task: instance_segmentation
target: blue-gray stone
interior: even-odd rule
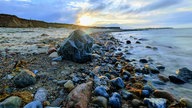
[[[116,92],[115,91],[109,99],[109,103],[111,107],[112,108],[121,108],[122,104],[121,106],[121,98],[120,94],[119,94]]]
[[[144,98],[144,104],[147,104],[148,106],[148,108],[166,108],[166,101],[167,103],[166,99],[160,98]]]
[[[132,99],[133,98],[133,94],[128,91],[124,89],[120,91],[120,93],[123,99],[128,100],[128,99]]]
[[[33,101],[24,106],[24,108],[43,108],[43,106],[41,102],[37,100],[35,101]]]
[[[125,84],[124,86],[124,81],[119,77],[116,78],[111,80],[112,85],[118,88],[124,88]]]
[[[104,86],[99,86],[95,88],[94,93],[94,94],[98,96],[102,96],[108,98],[109,96]]]

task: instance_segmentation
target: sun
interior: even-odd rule
[[[94,24],[94,21],[92,17],[87,15],[84,15],[80,17],[79,20],[79,24],[85,26],[89,26]]]

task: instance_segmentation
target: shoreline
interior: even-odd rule
[[[52,102],[56,100],[58,97],[62,97],[62,102],[58,105],[64,107],[65,100],[67,96],[70,92],[63,88],[63,86],[67,81],[71,80],[74,82],[74,86],[76,87],[81,84],[92,81],[95,85],[94,77],[89,73],[92,72],[100,78],[104,76],[109,78],[109,81],[106,81],[108,87],[107,91],[111,97],[113,92],[118,92],[122,97],[121,101],[124,108],[127,106],[132,107],[140,107],[145,108],[148,106],[143,101],[145,97],[151,97],[160,98],[159,94],[160,95],[166,94],[171,97],[163,97],[168,99],[168,107],[173,103],[172,101],[176,102],[180,106],[179,100],[169,93],[156,90],[142,78],[144,77],[136,74],[136,70],[138,71],[135,67],[130,64],[130,60],[124,58],[122,53],[116,52],[118,46],[120,46],[121,42],[112,36],[110,36],[108,32],[97,32],[97,33],[89,34],[96,39],[97,48],[93,51],[94,57],[92,61],[84,64],[80,64],[65,60],[57,62],[53,61],[47,54],[20,55],[17,54],[8,56],[11,57],[6,59],[1,56],[2,61],[0,65],[4,66],[1,71],[1,82],[3,82],[0,87],[4,89],[0,91],[3,95],[5,92],[5,96],[9,96],[14,94],[14,92],[19,91],[23,96],[22,91],[26,91],[30,94],[35,94],[38,88],[43,87],[48,90],[48,97],[47,101],[52,105]],[[19,68],[25,68],[32,71],[37,70],[39,71],[36,74],[37,81],[34,85],[23,88],[16,88],[11,81],[13,79],[2,79],[7,75],[18,74],[14,72],[15,61],[20,61],[22,60],[27,63],[21,63]],[[122,78],[124,82],[125,86],[120,89],[114,88],[110,85],[111,81],[116,78]],[[134,96],[130,99],[123,98],[121,91],[125,89]],[[88,107],[93,108],[97,106],[99,102],[95,104],[92,103],[92,98],[97,98],[97,97],[93,92],[89,101]],[[157,72],[151,74],[159,74],[156,70],[151,70],[146,66],[146,72],[151,71]],[[150,93],[142,94],[144,90],[148,90]],[[64,92],[64,96],[60,96],[62,93],[59,92]],[[73,81],[75,79],[79,79],[78,82]],[[1,95],[0,101],[4,100]],[[162,76],[163,79],[168,79],[164,76]],[[134,106],[136,102],[138,102],[137,106]],[[129,76],[129,80],[126,79],[127,76]],[[94,87],[90,90],[94,91]],[[24,102],[23,104],[28,104]],[[50,106],[49,105],[44,106]]]

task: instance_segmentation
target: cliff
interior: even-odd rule
[[[82,26],[71,24],[55,23],[49,23],[42,21],[35,20],[31,20],[20,18],[14,15],[2,14],[0,14],[0,27],[10,27],[17,28],[15,27],[21,28],[25,28],[32,27],[30,28],[36,27],[49,28],[47,27],[63,28],[92,28],[107,29],[120,29],[120,27],[104,27],[88,26]]]

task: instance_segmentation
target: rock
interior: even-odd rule
[[[80,63],[83,63],[91,60],[92,46],[94,42],[94,40],[88,35],[84,32],[80,30],[75,30],[75,31],[71,33],[67,39],[65,39],[58,51],[58,54],[64,59],[69,60]]]
[[[148,106],[148,108],[166,108],[166,99],[160,98],[144,98],[144,104],[147,104]]]
[[[166,91],[162,90],[155,90],[153,93],[153,95],[157,98],[162,98],[166,99],[171,102],[177,101],[176,100],[176,99],[173,95]]]
[[[137,108],[143,103],[141,101],[137,99],[134,99],[131,101],[133,106]]]
[[[39,100],[37,101],[43,102],[47,100],[47,96],[48,92],[45,88],[38,88],[37,92],[35,93],[34,100]]]
[[[62,85],[66,83],[68,80],[59,80],[61,81],[57,81],[58,86],[59,85]]]
[[[122,108],[129,108],[129,105],[128,104],[124,104],[123,103]]]
[[[99,85],[107,86],[109,81],[108,77],[104,76],[99,76],[101,77],[94,76],[94,87],[101,86]]]
[[[80,85],[79,85],[70,92],[67,98],[66,104],[66,108],[72,108],[70,107],[77,108],[87,108],[87,104],[88,105],[91,94],[93,83],[91,82],[87,82],[89,83],[84,83]]]
[[[108,102],[106,98],[101,96],[98,96],[92,99],[94,100],[92,101],[93,103],[98,105],[100,107],[108,108],[107,105],[108,107],[107,102]]]
[[[141,95],[141,96],[145,97],[149,97],[150,96],[150,92],[147,90],[142,90]]]
[[[124,71],[122,74],[122,76],[123,80],[128,81],[129,81],[129,80],[131,76],[131,75],[128,71]]]
[[[156,68],[160,70],[165,70],[165,67],[161,65],[156,66]]]
[[[170,79],[165,76],[161,74],[158,75],[159,80],[163,81],[164,82],[168,82],[169,80]]]
[[[62,61],[62,57],[60,55],[59,57],[53,58],[52,61]]]
[[[72,91],[70,90],[74,89],[75,85],[74,87],[73,81],[69,80],[64,84],[64,88],[68,90],[66,91]]]
[[[180,101],[181,104],[185,104],[183,105],[187,108],[192,108],[192,100],[187,98],[181,98]]]
[[[131,44],[131,42],[132,41],[128,40],[127,39],[126,44]]]
[[[154,90],[151,86],[147,85],[146,85],[143,87],[143,90],[148,90],[151,94]]]
[[[20,108],[21,107],[22,99],[20,97],[16,96],[12,96],[6,99],[2,102],[0,102],[0,108]]]
[[[47,52],[49,54],[50,54],[57,51],[55,47],[51,47],[53,48],[49,48]]]
[[[175,73],[177,73],[177,77],[182,80],[186,82],[188,82],[192,80],[192,71],[188,69],[185,67],[180,69]]]
[[[121,98],[120,94],[119,94],[116,92],[115,91],[109,99],[109,104],[111,107],[112,108],[121,108],[122,104],[121,106]]]
[[[116,78],[111,80],[112,87],[113,86],[117,88],[121,88],[119,89],[124,88],[125,84],[124,86],[124,81],[119,77]]]
[[[171,82],[177,84],[182,84],[186,83],[186,82],[176,76],[170,75],[172,76],[169,76],[170,83]]]
[[[52,102],[50,106],[54,107],[58,107],[61,108],[59,107],[63,101],[63,98],[58,98],[56,99]]]
[[[20,88],[26,87],[30,85],[32,85],[36,83],[36,78],[35,77],[36,75],[32,72],[26,69],[20,69],[20,73],[14,77],[13,81],[16,86]]]
[[[104,86],[99,86],[95,88],[94,93],[96,96],[102,96],[108,98],[109,96]]]
[[[140,59],[139,62],[143,63],[147,63],[149,62],[145,59]]]
[[[133,98],[133,94],[124,89],[120,91],[120,93],[123,99],[128,100],[132,99]]]
[[[59,63],[55,62],[51,62],[51,65],[57,65]]]
[[[24,108],[43,108],[43,106],[41,102],[37,100],[35,101],[33,101],[24,106]]]
[[[3,78],[1,79],[8,79],[8,80],[13,78],[14,76],[10,74],[7,75]]]
[[[139,41],[134,42],[137,44],[141,44],[141,42]]]
[[[47,34],[41,34],[41,36],[50,36]]]
[[[50,58],[54,58],[59,57],[57,53],[58,52],[54,52],[49,55]]]

